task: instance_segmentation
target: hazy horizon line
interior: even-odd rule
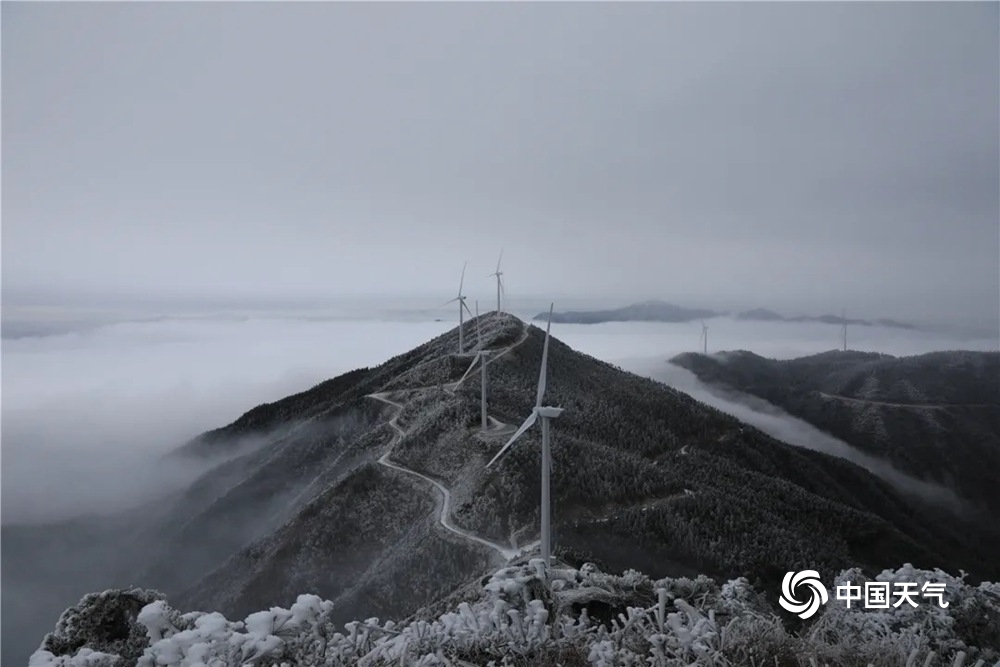
[[[417,310],[435,309],[454,296],[446,286],[441,291],[417,290],[410,292],[292,292],[202,291],[126,290],[81,290],[45,287],[3,286],[0,290],[0,304],[5,312],[9,308],[60,308],[86,310],[127,307],[140,309],[190,307],[200,310],[207,307],[238,308],[269,308],[341,306],[345,304],[362,304],[369,301],[406,303]],[[515,307],[534,308],[534,303],[563,302],[563,311],[585,307],[593,309],[612,309],[649,301],[659,301],[682,307],[714,310],[725,316],[758,309],[769,310],[786,317],[840,316],[844,312],[848,319],[891,319],[916,325],[953,324],[955,318],[936,318],[932,315],[908,313],[903,309],[882,309],[864,303],[853,307],[818,304],[776,304],[764,297],[753,302],[725,297],[701,298],[669,292],[608,293],[548,293],[533,291],[504,295],[504,303]],[[470,291],[467,283],[463,292],[467,299],[478,299],[488,312],[495,301],[495,288],[481,287]],[[961,324],[1000,329],[1000,319],[987,315],[981,318],[964,318]],[[412,302],[419,302],[427,306],[417,306]]]

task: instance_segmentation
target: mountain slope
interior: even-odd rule
[[[153,581],[167,580],[190,605],[237,613],[266,604],[288,603],[295,591],[312,590],[337,601],[345,618],[374,613],[403,613],[429,601],[453,584],[505,560],[501,552],[443,529],[439,522],[441,493],[425,480],[379,462],[383,455],[398,468],[431,478],[450,491],[451,520],[458,528],[514,550],[537,540],[538,436],[533,430],[493,470],[483,467],[506,437],[478,431],[478,380],[453,388],[472,357],[455,354],[457,330],[377,367],[327,382],[299,395],[255,409],[226,428],[198,439],[186,452],[226,446],[227,439],[278,433],[272,441],[212,471],[196,485],[213,489],[216,499],[192,514],[193,490],[177,501],[186,521],[173,536],[189,552],[212,552],[179,578],[169,557],[148,572]],[[827,573],[853,565],[877,569],[905,560],[931,567],[947,565],[990,577],[995,565],[956,535],[962,522],[928,522],[929,514],[859,467],[839,459],[785,445],[681,393],[576,352],[554,339],[551,344],[547,401],[567,408],[554,425],[554,535],[561,553],[587,555],[615,569],[643,566],[657,576],[703,572],[725,576],[746,575],[773,583],[788,569],[810,566]],[[508,315],[480,317],[487,348],[505,352],[488,363],[489,414],[499,421],[515,427],[533,406],[543,333]],[[235,484],[228,469],[244,470],[244,478]],[[393,418],[404,435],[395,438],[389,424]]]
[[[538,538],[539,436],[533,429],[492,469],[484,466],[533,407],[544,332],[507,314],[480,316],[485,348],[495,351],[487,365],[490,418],[502,423],[485,434],[479,432],[479,379],[474,372],[464,384],[455,386],[473,358],[457,354],[457,328],[377,367],[354,371],[282,400],[254,408],[234,422],[191,441],[174,455],[204,460],[224,456],[181,494],[145,509],[123,535],[154,555],[136,554],[132,568],[122,567],[119,584],[159,588],[180,604],[238,616],[269,605],[289,605],[305,590],[335,601],[333,617],[343,620],[374,615],[403,617],[505,561],[510,554],[531,546]],[[903,562],[998,578],[991,536],[901,495],[867,471],[844,460],[786,445],[673,389],[579,353],[552,338],[546,402],[567,409],[553,425],[554,541],[560,557],[577,562],[590,559],[616,571],[639,567],[655,577],[692,575],[745,576],[773,588],[787,570],[813,568],[827,577],[852,566],[876,572]],[[464,336],[471,342],[477,322],[469,321]],[[442,526],[445,490],[450,504]]]
[[[881,354],[849,351],[824,353],[787,361],[766,359],[745,351],[709,356],[684,353],[671,361],[694,372],[705,382],[727,386],[764,399],[869,454],[884,458],[900,469],[916,477],[949,487],[988,517],[1000,512],[1000,494],[996,493],[1000,466],[1000,353],[978,352],[939,352],[900,358]]]

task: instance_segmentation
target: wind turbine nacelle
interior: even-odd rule
[[[537,407],[536,410],[540,417],[549,418],[558,418],[565,409],[558,407],[552,407],[544,406],[542,407]]]

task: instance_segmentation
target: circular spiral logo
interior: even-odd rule
[[[797,615],[803,619],[807,619],[816,613],[821,605],[828,602],[828,591],[820,579],[818,571],[812,570],[805,570],[797,573],[791,571],[786,573],[783,579],[779,604],[786,610]],[[806,601],[800,602],[794,593],[800,586],[807,587],[809,596]]]

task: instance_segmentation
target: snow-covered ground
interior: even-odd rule
[[[378,364],[454,327],[451,309],[374,319],[259,313],[244,317],[205,316],[138,321],[105,320],[56,334],[4,339],[2,349],[3,385],[3,523],[44,521],[88,513],[122,509],[187,482],[195,471],[167,469],[157,457],[202,431],[228,423],[253,406],[285,396],[356,367]],[[586,353],[622,365],[625,357],[642,357],[660,364],[675,353],[696,348],[701,324],[639,324],[569,325],[556,323],[552,335]],[[741,347],[778,357],[835,348],[839,334],[836,326],[729,322],[710,319],[710,348]],[[896,330],[855,328],[851,346],[900,354],[937,349],[990,349],[996,341]]]
[[[433,478],[393,462],[390,458],[392,451],[392,446],[402,438],[406,436],[406,432],[398,425],[398,412],[389,421],[390,426],[396,431],[396,436],[387,450],[378,460],[379,464],[418,478],[432,485],[441,494],[441,502],[438,508],[438,521],[444,529],[461,538],[487,547],[501,555],[506,561],[510,561],[522,553],[535,547],[537,543],[528,545],[518,548],[497,543],[479,536],[455,525],[451,515],[451,493],[449,489]],[[398,410],[402,410],[404,406],[390,399],[384,393],[370,394],[370,398],[384,402],[394,407]]]
[[[398,422],[399,417],[405,406],[389,397],[388,392],[369,394],[369,398],[383,402],[395,408],[397,412],[388,423],[395,430],[396,435],[386,452],[378,459],[378,463],[387,467],[421,479],[432,485],[441,494],[441,502],[438,508],[438,521],[444,529],[461,538],[487,547],[498,553],[504,560],[509,561],[520,555],[537,547],[539,543],[535,542],[521,547],[499,544],[456,526],[451,516],[451,491],[438,481],[424,474],[395,463],[390,459],[394,445],[408,435]],[[477,366],[477,371],[482,372],[483,367],[492,364],[523,343],[530,333],[526,327],[519,339],[507,347],[492,350],[488,360],[480,362]],[[508,430],[508,426],[491,417],[487,417],[494,428],[484,435],[495,436]],[[463,380],[444,387],[452,391],[460,385]]]
[[[218,613],[180,613],[153,591],[109,591],[89,596],[63,614],[56,628],[30,660],[31,667],[111,667],[119,657],[138,661],[138,667],[238,666],[246,664],[396,666],[411,667],[551,665],[567,662],[603,667],[635,665],[658,667],[725,665],[744,667],[774,664],[855,664],[949,666],[1000,664],[1000,648],[984,643],[996,640],[1000,629],[976,633],[974,619],[981,624],[1000,620],[1000,584],[971,585],[945,572],[918,570],[908,565],[883,572],[873,580],[892,585],[899,582],[943,584],[946,609],[931,601],[887,610],[867,609],[832,595],[799,636],[788,632],[760,593],[773,600],[773,591],[755,591],[744,578],[718,584],[707,578],[653,580],[633,570],[618,576],[601,573],[590,564],[574,569],[545,570],[540,559],[497,570],[480,591],[433,620],[418,620],[405,624],[373,618],[336,627],[328,620],[333,604],[303,593],[291,607],[255,612],[242,621],[230,621]],[[827,585],[862,584],[866,580],[858,570],[847,570]],[[114,612],[137,601],[145,605],[120,615]],[[615,616],[599,623],[586,610]]]

